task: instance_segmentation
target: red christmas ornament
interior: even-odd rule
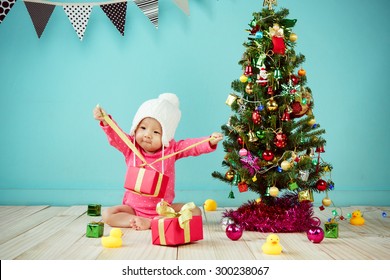
[[[319,243],[324,239],[324,235],[325,235],[324,231],[321,227],[317,226],[313,226],[308,229],[306,233],[309,240],[314,243]]]
[[[288,110],[285,110],[281,119],[283,121],[289,121],[291,120],[290,113],[289,114]]]
[[[321,179],[319,180],[318,180],[316,184],[316,188],[320,191],[325,191],[327,188],[327,182]]]
[[[258,110],[254,110],[252,114],[252,119],[254,124],[260,124],[261,122],[261,117]]]
[[[274,140],[274,144],[279,148],[284,148],[286,146],[287,142],[287,136],[283,133],[277,133]]]
[[[299,77],[295,76],[296,75],[291,75],[291,77],[290,77],[293,84],[296,85],[299,83]]]
[[[240,137],[237,138],[237,142],[241,147],[244,143],[244,142],[242,138]]]
[[[325,152],[324,147],[325,146],[320,146],[316,148],[315,152],[320,153],[324,153]]]
[[[274,159],[274,155],[272,151],[270,150],[265,150],[262,154],[262,158],[267,161],[272,161]]]
[[[251,66],[252,65],[247,65],[245,69],[244,75],[246,76],[250,76],[253,75],[253,70]]]
[[[300,102],[299,101],[295,101],[291,104],[292,112],[292,113],[296,115],[300,114],[302,110],[302,106]]]
[[[274,93],[273,89],[270,85],[270,88],[269,86],[267,92],[269,95],[273,95]]]
[[[255,26],[251,29],[250,33],[253,35],[260,30],[260,26],[257,25]]]
[[[240,226],[236,224],[229,224],[226,228],[226,234],[228,238],[234,241],[240,239],[243,233],[243,228]]]
[[[239,192],[244,192],[248,191],[248,186],[245,182],[241,182],[238,184],[238,188]]]

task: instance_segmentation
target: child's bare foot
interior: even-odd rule
[[[135,216],[135,217],[130,220],[130,227],[136,230],[146,230],[151,228],[151,220],[147,218]]]

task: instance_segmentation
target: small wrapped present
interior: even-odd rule
[[[157,171],[149,169],[143,168],[134,167],[130,167],[127,172],[126,175],[125,183],[124,187],[127,189],[136,193],[148,196],[158,197],[162,198],[164,196],[169,178],[169,177]]]
[[[314,199],[312,191],[309,189],[305,189],[307,190],[300,191],[298,194],[299,203],[300,202],[305,201],[309,201],[314,202]]]
[[[338,238],[339,233],[338,228],[338,223],[333,221],[331,221],[324,224],[325,232],[325,237],[328,238]]]
[[[299,187],[297,183],[295,182],[290,182],[288,185],[290,190],[293,190],[291,191],[298,189]]]
[[[90,222],[92,223],[88,223],[86,233],[86,237],[94,238],[98,238],[103,236],[104,230],[104,223],[102,222]]]
[[[99,204],[89,204],[88,207],[87,211],[87,215],[92,216],[101,216],[101,205]]]
[[[192,216],[191,210],[195,208],[195,204],[191,202],[184,205],[179,212],[176,213],[166,202],[163,201],[157,205],[157,213],[164,217],[153,219],[151,225],[152,237],[152,243],[155,245],[166,245],[171,246],[183,244],[203,239],[203,233],[202,216]]]
[[[233,94],[229,94],[229,95],[225,103],[229,106],[233,106],[231,105],[237,100],[237,96]]]

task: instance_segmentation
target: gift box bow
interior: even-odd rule
[[[178,218],[178,221],[181,228],[184,229],[187,227],[189,222],[192,218],[192,210],[196,208],[195,204],[192,202],[187,203],[183,205],[179,212],[176,212],[166,201],[162,200],[161,202],[157,204],[156,208],[156,212],[161,216],[165,218]]]

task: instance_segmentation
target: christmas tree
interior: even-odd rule
[[[229,184],[231,188],[228,198],[234,198],[233,188],[238,188],[239,192],[252,191],[259,194],[259,199],[246,203],[234,211],[230,210],[224,213],[225,217],[229,217],[248,230],[282,232],[306,231],[313,223],[313,192],[324,193],[321,208],[332,204],[327,192],[335,187],[331,177],[332,166],[321,158],[326,142],[322,135],[326,133],[316,121],[313,113],[314,103],[311,89],[307,85],[307,77],[302,65],[305,61],[305,55],[295,52],[297,36],[292,30],[298,20],[288,18],[289,13],[288,9],[282,8],[277,11],[272,8],[277,2],[273,0],[265,0],[261,12],[254,12],[248,28],[248,40],[244,43],[245,51],[239,63],[243,71],[243,75],[231,83],[233,91],[228,97],[226,102],[233,112],[228,121],[222,128],[225,138],[223,144],[226,154],[222,163],[225,172],[213,171],[212,176]]]

